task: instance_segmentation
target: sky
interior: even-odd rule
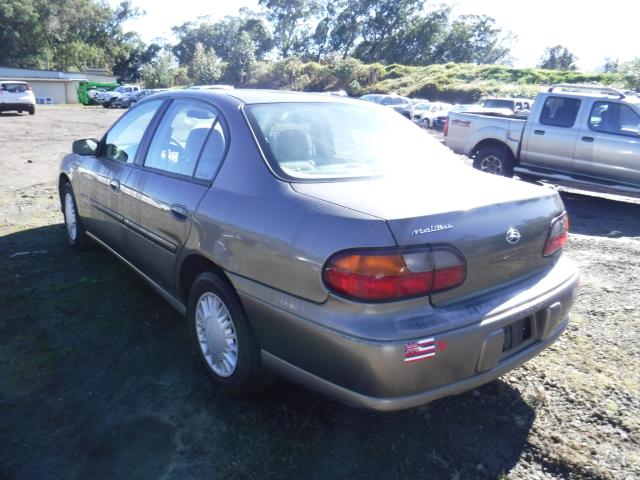
[[[578,57],[578,66],[581,70],[592,71],[602,67],[607,56],[621,62],[640,57],[640,48],[636,38],[640,22],[640,2],[633,0],[541,0],[526,2],[519,0],[445,0],[428,2],[432,5],[443,3],[450,5],[456,14],[485,14],[494,18],[500,28],[515,35],[511,50],[515,65],[520,67],[535,66],[540,60],[545,48],[559,44],[565,46]],[[207,15],[214,21],[228,15],[236,15],[240,7],[258,8],[258,0],[179,0],[175,2],[167,2],[160,0],[133,0],[134,5],[145,11],[145,16],[127,23],[124,27],[138,32],[144,41],[148,42],[158,37],[172,40],[171,27]],[[121,0],[108,0],[114,7]]]

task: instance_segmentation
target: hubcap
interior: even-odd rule
[[[211,292],[206,292],[200,296],[197,303],[195,317],[197,334],[200,348],[209,367],[218,375],[222,377],[228,377],[232,375],[237,367],[238,355],[238,343],[234,324],[230,314],[225,305],[217,295]]]
[[[483,159],[480,164],[480,170],[484,172],[493,174],[498,175],[503,175],[504,171],[503,168],[502,160],[498,157],[494,155],[489,155]]]
[[[77,224],[75,207],[71,193],[66,193],[65,198],[65,211],[64,209],[65,217],[65,221],[69,236],[72,240],[76,241],[77,229]]]

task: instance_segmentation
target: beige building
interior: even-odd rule
[[[103,70],[91,69],[84,72],[65,72],[29,69],[21,69],[4,67],[0,67],[0,80],[14,80],[27,81],[32,87],[35,96],[38,103],[45,104],[71,104],[78,103],[77,90],[78,86],[81,81],[90,81],[110,83],[115,83],[117,77]]]

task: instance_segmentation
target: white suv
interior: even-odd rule
[[[0,113],[4,111],[16,111],[20,113],[24,111],[28,111],[30,115],[34,115],[36,100],[30,84],[22,81],[4,80],[0,80]]]

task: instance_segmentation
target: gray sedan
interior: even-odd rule
[[[96,242],[134,270],[187,319],[194,347],[210,377],[224,393],[243,394],[261,387],[266,369],[353,405],[379,410],[405,409],[481,385],[524,363],[557,339],[567,325],[569,312],[578,288],[578,271],[561,252],[568,236],[568,220],[561,199],[554,191],[472,170],[412,122],[388,109],[368,102],[307,94],[247,90],[185,91],[158,94],[141,101],[118,120],[102,139],[78,140],[60,165],[59,188],[69,244],[80,250]]]

